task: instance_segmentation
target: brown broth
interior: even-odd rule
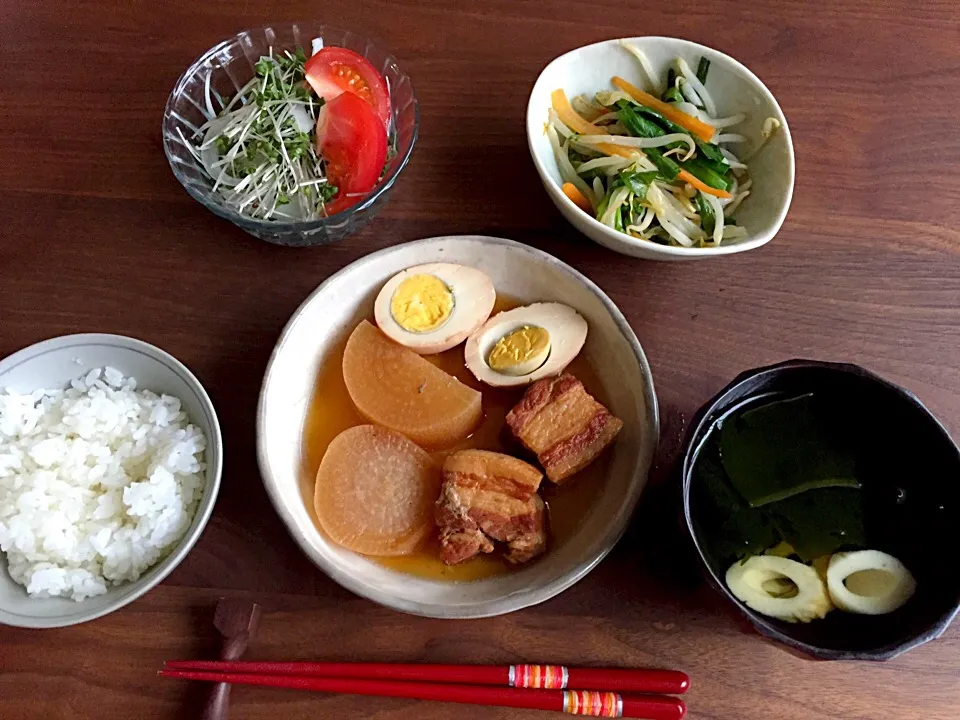
[[[323,533],[314,510],[314,489],[316,473],[328,445],[342,431],[367,422],[354,407],[343,379],[342,361],[346,335],[323,362],[307,414],[302,439],[302,467],[300,487],[303,500],[318,531]],[[506,413],[521,399],[525,388],[492,388],[478,381],[465,366],[461,345],[443,353],[424,357],[465,384],[482,392],[484,416],[481,424],[471,436],[452,447],[432,454],[439,464],[450,452],[470,448],[492,450],[524,457],[524,450],[511,439],[504,422]],[[540,491],[547,505],[550,533],[548,550],[564,543],[572,536],[604,486],[609,460],[608,453],[559,487],[544,479]],[[397,557],[374,557],[370,559],[387,568],[425,578],[455,581],[470,581],[507,573],[518,568],[504,561],[499,553],[482,556],[455,566],[446,566],[439,558],[439,541],[433,540],[412,555]],[[566,369],[580,380],[588,391],[602,403],[606,399],[595,373],[583,357],[578,357]],[[510,309],[523,303],[499,297],[494,312]]]

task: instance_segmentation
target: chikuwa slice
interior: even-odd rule
[[[372,425],[361,425],[344,430],[328,446],[317,473],[314,502],[317,517],[323,529],[334,542],[357,553],[376,556],[404,555],[415,551],[434,529],[433,506],[438,495],[441,481],[440,469],[426,452],[398,432]]]
[[[461,343],[489,318],[496,300],[496,294],[492,280],[484,273],[474,268],[450,263],[432,263],[408,268],[395,275],[383,286],[375,302],[375,320],[380,329],[394,341],[422,355],[440,353]]]
[[[560,303],[537,303],[499,313],[491,318],[467,339],[465,347],[465,364],[477,379],[492,386],[512,386],[527,385],[543,378],[561,373],[578,354],[585,343],[588,328],[585,319],[572,308]]]
[[[833,608],[825,585],[817,570],[812,567],[786,558],[761,554],[735,563],[726,572],[726,584],[736,597],[756,612],[788,622],[807,622],[824,617]]]
[[[827,571],[827,583],[831,599],[838,608],[853,613],[876,615],[891,613],[905,604],[914,594],[916,587],[915,579],[909,571],[896,557],[875,550],[836,553],[831,559]]]

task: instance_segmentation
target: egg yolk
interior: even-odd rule
[[[454,308],[454,297],[449,287],[442,280],[432,275],[420,274],[409,277],[401,282],[391,298],[391,313],[395,321],[405,330],[415,333],[426,333],[439,329],[449,318]]]
[[[497,372],[511,374],[527,374],[539,368],[545,360],[550,348],[550,335],[546,329],[534,326],[525,326],[511,332],[499,339],[489,354],[488,359],[488,366]],[[523,372],[516,372],[521,368]]]

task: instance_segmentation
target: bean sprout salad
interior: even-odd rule
[[[563,182],[562,190],[574,203],[608,227],[642,240],[682,247],[714,247],[746,237],[747,230],[736,222],[735,213],[752,191],[748,165],[731,149],[747,139],[733,129],[747,118],[741,113],[718,118],[716,102],[705,86],[711,63],[702,57],[695,71],[683,58],[677,58],[668,71],[664,84],[659,82],[649,61],[638,48],[624,42],[623,46],[637,58],[654,93],[645,92],[621,77],[612,77],[613,90],[598,91],[593,97],[578,95],[570,102],[562,89],[554,90],[546,130]],[[768,118],[763,127],[763,142],[780,126],[776,119]]]

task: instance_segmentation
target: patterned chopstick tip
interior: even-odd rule
[[[611,692],[603,692],[571,690],[573,691],[564,691],[564,699],[563,712],[570,714],[600,717],[621,717],[623,710],[623,701],[619,694]]]
[[[541,665],[512,665],[509,670],[509,683],[511,687],[542,689],[564,689],[568,686],[569,670],[563,666]]]

